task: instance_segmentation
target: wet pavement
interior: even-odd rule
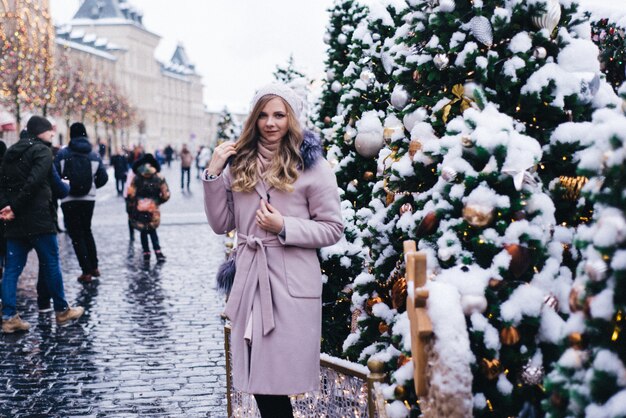
[[[210,232],[203,213],[201,182],[192,178],[191,192],[181,192],[178,165],[163,169],[172,193],[171,200],[162,206],[162,223],[158,233],[166,262],[158,265],[153,255],[150,263],[144,264],[138,233],[134,243],[130,243],[123,198],[117,196],[112,175],[107,186],[99,190],[93,225],[102,275],[99,285],[83,286],[75,280],[81,273],[68,236],[59,234],[66,296],[69,302],[86,307],[86,314],[76,323],[62,328],[56,325],[53,313],[38,314],[35,289],[37,266],[36,256],[31,252],[28,265],[20,280],[18,294],[18,313],[32,325],[29,333],[0,335],[0,417],[226,417],[226,390],[223,345],[223,325],[219,316],[223,308],[222,298],[214,291],[214,273],[224,257],[223,239]]]

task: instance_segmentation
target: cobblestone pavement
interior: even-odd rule
[[[201,182],[192,178],[191,192],[181,192],[178,165],[163,169],[172,193],[172,199],[162,207],[162,224],[158,231],[163,251],[167,258],[165,264],[157,265],[153,255],[149,265],[143,263],[138,233],[134,244],[130,244],[123,198],[117,196],[113,177],[99,192],[93,227],[98,249],[102,276],[98,286],[84,287],[75,280],[81,273],[68,236],[59,234],[66,295],[70,303],[84,306],[87,312],[77,323],[64,327],[56,327],[53,313],[38,314],[35,289],[37,260],[33,252],[19,284],[18,311],[31,325],[31,330],[24,334],[0,335],[0,417],[226,417],[225,377],[222,323],[219,316],[223,308],[222,298],[214,292],[214,274],[224,255],[222,239],[210,231],[203,213]]]

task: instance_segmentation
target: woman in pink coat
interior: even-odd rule
[[[322,157],[319,139],[310,132],[304,132],[298,120],[302,106],[298,97],[288,86],[273,84],[260,89],[252,100],[253,109],[246,122],[241,136],[236,143],[226,142],[216,147],[211,161],[204,173],[205,209],[210,226],[219,235],[236,228],[238,235],[238,244],[234,282],[224,312],[232,323],[233,384],[238,390],[254,394],[263,417],[280,418],[294,416],[288,395],[319,390],[319,358],[321,331],[321,303],[322,281],[316,249],[334,244],[340,239],[343,229],[336,178],[328,162]]]

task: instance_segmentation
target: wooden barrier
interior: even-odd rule
[[[426,255],[416,251],[416,242],[408,240],[404,242],[404,253],[406,269],[407,291],[407,312],[411,326],[411,344],[412,356],[414,364],[414,383],[417,396],[425,396],[428,392],[428,385],[426,377],[427,359],[426,347],[433,333],[432,323],[427,312],[426,305],[429,295],[428,289],[426,289]]]

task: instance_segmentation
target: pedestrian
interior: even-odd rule
[[[193,162],[194,158],[191,152],[187,147],[186,144],[183,144],[180,154],[181,164],[181,190],[184,190],[184,185],[185,173],[187,176],[187,180],[186,184],[187,186],[187,190],[189,190],[190,182],[190,169]]]
[[[124,186],[123,195],[125,202],[126,211],[128,218],[129,239],[130,243],[134,243],[134,233],[135,229],[133,227],[131,219],[132,205],[131,199],[129,199],[128,195],[128,191],[133,180],[135,176],[133,169],[129,170],[126,182]]]
[[[54,204],[55,225],[58,233],[58,218],[57,214],[58,210],[58,200],[64,198],[69,195],[70,187],[69,182],[62,179],[54,163],[52,166],[52,172],[51,191]],[[37,292],[37,300],[39,312],[44,313],[51,312],[52,310],[51,300],[52,296],[47,287],[45,276],[45,268],[40,262],[38,272],[38,278],[36,286]]]
[[[140,145],[135,145],[132,150],[128,156],[128,164],[131,168],[135,161],[136,161],[144,155],[144,151],[142,146]]]
[[[197,172],[197,179],[200,179],[200,175],[204,170],[207,166],[209,162],[211,157],[211,153],[208,147],[201,145],[196,158]]]
[[[323,157],[319,139],[311,132],[304,132],[299,120],[302,103],[293,90],[281,84],[271,84],[260,89],[253,98],[251,111],[238,142],[225,142],[215,148],[210,164],[203,174],[205,209],[209,224],[214,232],[221,234],[237,229],[238,245],[236,255],[234,279],[224,313],[230,319],[232,327],[231,338],[233,383],[236,389],[253,394],[263,417],[293,417],[289,395],[319,390],[319,362],[320,358],[322,277],[316,249],[336,243],[342,235],[343,227],[336,179],[331,167]]]
[[[151,154],[145,154],[142,158],[136,161],[132,168],[135,175],[127,191],[127,197],[129,201],[131,225],[140,232],[140,236],[143,252],[144,261],[150,261],[150,249],[148,239],[150,237],[157,261],[164,262],[166,258],[162,252],[156,230],[160,224],[160,205],[168,201],[170,197],[169,189],[165,179],[160,173],[160,165]]]
[[[168,167],[169,168],[171,167],[171,163],[173,158],[174,150],[171,145],[172,144],[167,144],[167,145],[164,150],[165,159]]]
[[[114,169],[114,174],[116,182],[116,188],[118,196],[122,196],[127,177],[128,169],[128,161],[127,157],[119,147],[111,158],[111,164]]]
[[[27,136],[21,139],[7,150],[0,168],[0,220],[6,221],[7,256],[2,285],[2,332],[9,333],[28,330],[31,326],[19,317],[16,306],[18,279],[24,268],[30,250],[35,249],[41,266],[45,269],[46,286],[53,300],[57,324],[64,325],[82,316],[85,310],[81,307],[70,307],[65,299],[55,224],[55,216],[52,203],[51,181],[53,160],[50,141],[54,135],[50,122],[44,117],[32,116],[27,123]]]
[[[70,184],[70,191],[68,196],[61,200],[61,206],[68,235],[70,236],[75,253],[82,271],[77,280],[84,284],[92,283],[94,277],[101,277],[98,265],[97,249],[91,228],[96,199],[96,189],[104,186],[108,180],[108,176],[100,155],[92,150],[92,145],[89,141],[85,126],[79,122],[70,125],[70,141],[67,147],[60,150],[55,158],[55,165],[62,177],[68,179]]]

